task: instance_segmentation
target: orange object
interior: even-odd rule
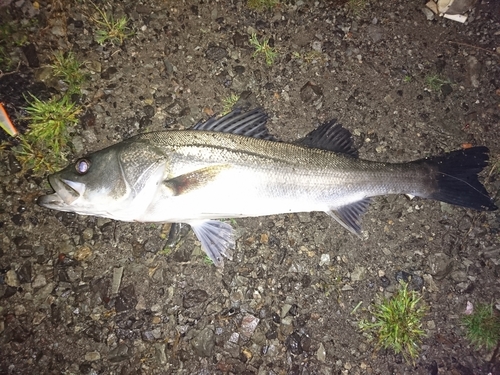
[[[461,149],[468,149],[473,147],[474,146],[470,143],[462,143],[461,147],[463,148]]]
[[[13,124],[10,119],[1,102],[0,105],[0,125],[10,136],[14,137],[18,135],[19,133],[18,131]]]

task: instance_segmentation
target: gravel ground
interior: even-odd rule
[[[0,374],[500,374],[498,352],[474,349],[467,341],[459,321],[468,302],[500,303],[500,220],[497,212],[481,213],[435,202],[396,196],[378,197],[364,217],[363,239],[353,236],[321,212],[236,220],[238,241],[234,259],[221,271],[206,261],[192,232],[188,232],[174,251],[163,253],[168,226],[121,222],[50,211],[35,205],[35,198],[50,190],[45,178],[15,171],[15,160],[5,151],[0,164]],[[498,202],[500,142],[500,2],[479,1],[465,25],[440,18],[429,20],[422,1],[369,1],[364,10],[336,1],[289,1],[270,11],[256,12],[237,0],[129,1],[96,2],[97,6],[128,17],[135,33],[120,46],[96,44],[95,7],[89,0],[46,3],[0,1],[0,11],[13,22],[29,24],[28,44],[14,49],[11,57],[17,70],[0,76],[0,100],[21,127],[26,92],[45,98],[61,89],[60,82],[43,74],[55,51],[73,51],[89,76],[80,99],[86,113],[72,134],[75,158],[143,131],[191,127],[196,122],[222,110],[224,99],[235,93],[248,103],[263,106],[270,114],[270,132],[286,142],[302,137],[321,123],[334,117],[352,132],[362,158],[383,161],[406,161],[460,148],[463,143],[489,146],[493,163],[483,174],[485,185]],[[358,328],[358,321],[368,317],[369,305],[393,294],[400,272],[412,274],[429,310],[422,324],[426,332],[416,364],[410,364],[390,350],[378,350]],[[271,66],[253,52],[248,40],[252,33],[269,40],[279,54]],[[427,78],[439,75],[447,83],[433,89]]]

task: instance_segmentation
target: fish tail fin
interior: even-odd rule
[[[478,175],[488,164],[489,158],[489,151],[487,147],[481,146],[451,152],[444,155],[424,159],[416,162],[428,164],[436,173],[434,176],[437,188],[430,194],[425,197],[428,198],[468,208],[484,211],[489,211],[496,210],[497,207],[485,188],[479,180]]]

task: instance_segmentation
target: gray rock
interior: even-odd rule
[[[367,31],[370,38],[372,39],[373,43],[377,43],[384,39],[384,32],[382,28],[373,24],[371,24],[367,27]]]
[[[243,317],[241,324],[241,334],[247,338],[251,338],[253,334],[260,320],[260,319],[252,315],[248,314]]]
[[[190,291],[184,296],[183,303],[183,307],[186,308],[191,308],[205,302],[208,298],[209,294],[205,291],[200,289],[195,289]]]
[[[85,353],[85,360],[91,362],[95,361],[100,360],[101,356],[99,352],[95,351],[91,351],[93,352],[89,352]]]
[[[482,67],[481,63],[479,62],[477,58],[473,56],[469,56],[467,60],[467,70],[468,68],[469,81],[472,87],[477,88],[480,86],[480,75]]]
[[[213,326],[207,326],[202,330],[196,333],[194,337],[191,342],[193,349],[198,356],[203,357],[211,357],[215,344],[215,335]]]
[[[128,346],[126,344],[122,343],[117,346],[117,347],[110,351],[108,357],[110,362],[120,362],[125,360],[129,358],[130,355]]]
[[[47,285],[47,281],[44,275],[43,274],[40,274],[36,275],[32,283],[32,287],[35,289],[37,289]]]
[[[213,46],[209,46],[205,53],[206,58],[208,59],[216,62],[221,60],[227,57],[228,53],[226,49],[222,47],[211,45]]]
[[[7,271],[6,275],[5,276],[5,282],[8,286],[15,287],[19,287],[20,285],[20,283],[17,274],[14,270],[10,269],[12,270]]]

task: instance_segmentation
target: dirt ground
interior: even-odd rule
[[[15,171],[15,159],[4,151],[0,165],[0,374],[500,374],[499,353],[471,347],[460,323],[467,303],[500,303],[500,218],[498,212],[478,212],[406,196],[388,196],[375,199],[363,221],[363,239],[355,237],[322,212],[236,220],[238,239],[234,259],[226,262],[223,272],[207,262],[192,232],[187,232],[176,249],[164,254],[166,226],[123,222],[51,211],[36,205],[35,198],[51,190],[45,178]],[[11,23],[37,19],[29,28],[28,45],[13,49],[14,71],[0,74],[0,98],[14,121],[22,117],[28,91],[45,98],[58,92],[58,80],[40,80],[40,69],[49,64],[55,51],[73,51],[89,76],[78,99],[85,107],[85,117],[71,132],[75,158],[144,131],[190,127],[201,119],[222,111],[224,100],[234,94],[270,113],[269,131],[284,141],[294,141],[325,121],[335,118],[351,131],[362,158],[381,161],[407,161],[456,149],[467,143],[490,147],[492,162],[482,175],[486,187],[498,203],[500,143],[500,2],[479,0],[466,25],[440,18],[429,20],[423,11],[424,1],[369,1],[364,9],[332,1],[288,1],[269,11],[253,11],[241,0],[96,1],[96,6],[129,17],[134,33],[121,46],[96,44],[96,9],[90,1],[2,1],[0,11]],[[422,326],[426,333],[415,365],[389,350],[379,350],[358,327],[359,320],[369,318],[370,305],[393,294],[401,271],[414,275],[428,310]],[[279,55],[271,66],[260,56],[255,56],[248,41],[250,34],[269,39]],[[433,86],[432,77],[442,80]]]

